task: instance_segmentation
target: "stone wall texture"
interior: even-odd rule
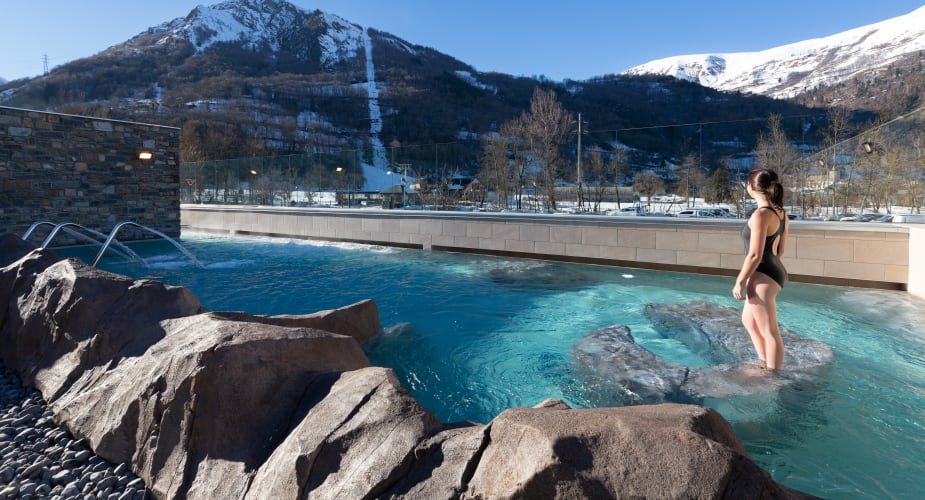
[[[179,128],[97,118],[0,107],[0,225],[5,231],[21,234],[34,222],[47,221],[55,223],[72,222],[106,234],[119,222],[128,221],[154,229],[173,237],[180,234],[179,203]],[[127,228],[118,235],[119,240],[156,237],[147,231]],[[152,152],[151,160],[138,159],[141,151]],[[56,238],[54,244],[64,243],[68,236],[62,235],[62,242]],[[36,237],[45,237],[50,227]]]

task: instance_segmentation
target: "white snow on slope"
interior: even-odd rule
[[[299,23],[290,14],[297,12],[305,15],[305,10],[292,6],[294,10],[264,11],[254,8],[241,8],[237,2],[231,1],[208,6],[199,6],[185,18],[178,18],[153,28],[151,32],[164,34],[156,43],[167,44],[176,38],[187,39],[200,52],[219,42],[229,42],[248,41],[251,49],[264,42],[274,51],[279,50],[279,40],[283,31],[299,27]],[[361,27],[333,14],[322,13],[325,24],[330,28],[318,39],[322,47],[321,62],[325,65],[355,57],[362,46],[365,32]]]
[[[267,36],[254,37],[248,36],[256,30],[247,26],[235,17],[235,11],[228,8],[227,4],[223,3],[210,6],[198,6],[195,10],[195,15],[184,18],[178,18],[162,26],[166,29],[165,36],[157,43],[167,43],[174,37],[179,36],[188,40],[195,46],[197,50],[201,51],[218,42],[229,42],[241,40],[254,40],[271,38]],[[262,16],[255,11],[247,11],[255,15],[249,19],[257,21],[257,26],[263,26],[265,30],[271,30],[273,26],[272,19],[267,16]],[[272,50],[278,50],[277,44],[271,44]],[[208,30],[196,29],[208,26]]]
[[[699,54],[676,56],[652,61],[625,71],[628,75],[655,74],[668,75],[702,84],[719,90],[748,92],[782,98],[791,97],[820,85],[826,85],[843,81],[872,68],[885,66],[909,53],[925,49],[925,6],[908,14],[827,37],[803,41],[761,51],[720,54]]]
[[[370,124],[370,143],[373,153],[372,166],[380,170],[384,171],[388,170],[388,161],[386,155],[385,149],[379,136],[382,130],[382,117],[378,99],[379,94],[377,84],[375,78],[375,69],[372,50],[372,41],[368,33],[364,31],[362,40],[365,48],[367,89]]]
[[[330,28],[319,40],[324,49],[321,59],[322,63],[326,65],[345,59],[354,58],[361,47],[368,46],[368,35],[364,29],[335,15],[324,13],[325,22]]]
[[[488,85],[481,82],[468,71],[458,70],[455,73],[458,77],[470,85],[476,88],[490,92],[496,95],[499,89],[495,86]]]

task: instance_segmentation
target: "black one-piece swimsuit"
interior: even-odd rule
[[[755,271],[760,272],[772,278],[780,287],[784,287],[788,280],[788,274],[779,257],[776,252],[772,252],[772,246],[774,246],[775,239],[783,235],[785,220],[781,217],[779,228],[774,234],[766,237],[762,259]],[[750,230],[747,223],[742,232],[746,254],[748,254],[750,247]],[[759,209],[764,208],[771,208],[769,207],[759,207]]]

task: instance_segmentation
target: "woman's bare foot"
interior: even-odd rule
[[[742,369],[742,373],[750,377],[759,377],[767,375],[767,370],[761,367],[748,367]]]

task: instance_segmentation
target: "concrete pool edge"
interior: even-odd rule
[[[461,212],[360,210],[347,209],[204,205],[181,205],[181,229],[216,233],[251,235],[360,243],[418,249],[479,254],[727,276],[734,276],[742,261],[741,220],[542,214],[475,213]],[[925,299],[925,265],[910,256],[925,255],[925,229],[910,225],[797,221],[791,224],[791,237],[783,260],[795,282],[905,291]]]

